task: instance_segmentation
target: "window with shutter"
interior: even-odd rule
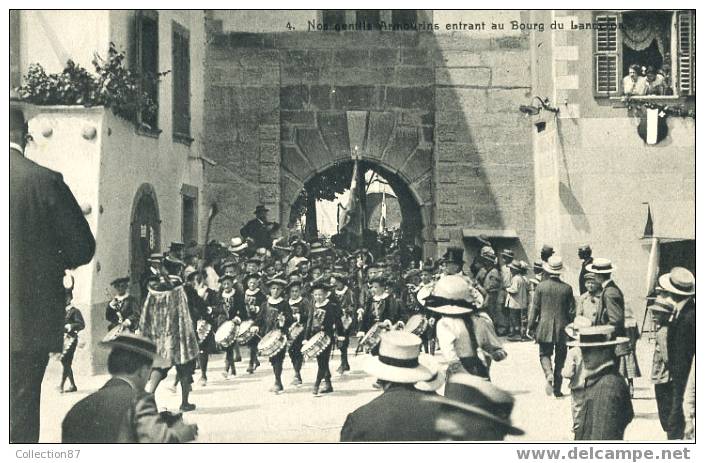
[[[156,77],[158,73],[158,53],[159,49],[158,28],[158,12],[153,10],[139,10],[135,13],[134,32],[134,41],[131,49],[132,53],[130,63],[132,67],[141,77]],[[158,114],[155,113],[149,116],[145,114],[137,114],[137,125],[154,132],[158,132]],[[143,89],[157,106],[159,101],[158,83],[157,79],[145,79],[141,83]]]
[[[604,15],[600,14],[595,17],[595,22],[599,25],[594,35],[595,41],[594,46],[595,96],[606,97],[619,94],[619,78],[620,74],[619,70],[620,36],[618,26],[618,15]]]
[[[679,11],[677,20],[678,42],[678,86],[679,94],[684,95],[693,95],[695,84],[694,53],[694,19],[692,11]]]
[[[172,121],[174,140],[190,143],[190,58],[189,33],[187,29],[174,22],[172,25],[172,64],[173,84],[172,93],[173,97],[172,104]]]

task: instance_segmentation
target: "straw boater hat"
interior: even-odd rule
[[[514,403],[513,397],[508,393],[483,378],[465,373],[458,373],[451,377],[445,387],[445,396],[434,396],[430,395],[422,400],[435,402],[483,417],[503,426],[509,435],[523,435],[524,431],[512,425],[510,418]]]
[[[158,355],[157,351],[157,347],[155,343],[146,337],[132,333],[126,332],[122,332],[114,337],[100,342],[101,347],[114,348],[118,348],[138,354],[152,360],[154,367],[162,368],[170,364],[167,360]]]
[[[287,281],[281,278],[271,278],[266,282],[267,286],[275,285],[279,285],[282,289],[283,288],[287,286]]]
[[[605,258],[595,258],[592,263],[586,266],[586,271],[591,273],[598,274],[611,274],[615,269],[610,260]]]
[[[432,292],[425,300],[425,306],[430,310],[437,313],[448,315],[458,315],[472,312],[477,306],[468,286],[467,281],[462,277],[458,275],[444,275],[435,284]]]
[[[578,339],[578,333],[580,330],[591,326],[593,324],[589,318],[582,316],[576,316],[574,320],[569,324],[565,327],[565,331],[568,336],[573,339]]]
[[[434,392],[440,389],[445,383],[446,379],[445,370],[440,369],[433,357],[425,353],[420,353],[418,359],[419,364],[429,370],[433,375],[430,380],[417,382],[414,387],[418,390],[425,392]]]
[[[378,356],[368,356],[364,365],[364,370],[375,378],[396,383],[417,383],[421,381],[428,381],[432,379],[434,374],[430,369],[420,364],[419,359],[420,348],[422,341],[419,337],[411,333],[400,331],[391,331],[381,335]]]
[[[161,263],[161,262],[164,257],[162,253],[160,253],[156,252],[149,255],[148,262],[151,263]]]
[[[324,275],[323,275],[310,282],[310,290],[312,291],[316,289],[322,289],[326,291],[330,291],[331,288],[329,283],[325,277]]]
[[[318,242],[313,242],[315,243],[312,243],[309,250],[309,254],[313,255],[317,254],[321,254],[325,253],[329,251],[329,249],[325,247],[322,243]]]
[[[659,277],[659,286],[669,293],[685,296],[690,296],[695,294],[695,279],[692,273],[683,267],[674,267],[670,272]]]
[[[297,275],[291,275],[287,284],[287,288],[289,288],[296,285],[301,286],[303,285],[303,281],[301,277]]]
[[[243,283],[246,285],[249,280],[254,278],[255,279],[259,279],[261,278],[261,274],[257,272],[253,272],[255,273],[247,273],[243,279]]]
[[[610,325],[602,325],[598,326],[592,326],[583,328],[579,330],[577,339],[573,341],[568,342],[567,345],[573,347],[579,347],[583,348],[613,346],[629,342],[629,338],[625,337],[616,337],[614,327]]]
[[[555,255],[548,258],[547,262],[543,264],[543,270],[547,273],[556,275],[560,275],[563,271],[563,262],[561,257]]]
[[[514,251],[509,249],[504,249],[501,253],[501,254],[503,257],[507,257],[513,259],[514,257]]]
[[[228,248],[229,251],[234,253],[238,253],[246,249],[247,249],[248,245],[247,243],[243,241],[241,237],[235,237],[230,240],[230,244]]]
[[[520,272],[521,270],[522,272],[523,268],[520,262],[516,260],[514,260],[507,266],[510,268]]]
[[[543,266],[544,262],[541,260],[535,260],[533,264],[533,269],[535,273],[538,271],[543,272]]]
[[[653,312],[662,312],[671,314],[675,309],[675,304],[670,300],[666,297],[662,296],[658,296],[652,304],[647,307],[647,309]]]

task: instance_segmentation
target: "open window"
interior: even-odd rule
[[[694,12],[689,10],[651,10],[647,11],[602,12],[595,14],[593,22],[596,26],[594,32],[594,92],[596,97],[615,97],[630,96],[642,98],[677,97],[694,95],[695,85],[694,50],[695,42],[695,21]]]

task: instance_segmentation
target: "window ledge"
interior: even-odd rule
[[[194,139],[190,137],[190,135],[178,133],[173,133],[173,141],[190,147]]]
[[[136,126],[136,133],[139,135],[151,138],[158,139],[162,131],[158,129],[153,128],[146,124],[138,123]]]

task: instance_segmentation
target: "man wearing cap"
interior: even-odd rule
[[[503,313],[504,307],[504,301],[499,299],[500,293],[502,289],[502,282],[501,275],[496,266],[497,258],[492,254],[487,254],[482,256],[482,262],[484,266],[485,272],[484,280],[482,282],[483,288],[486,293],[485,301],[483,306],[491,318],[496,327],[497,332],[500,336],[505,334],[507,324]]]
[[[237,325],[247,318],[247,313],[245,307],[245,302],[243,290],[236,288],[234,282],[236,281],[232,275],[226,274],[218,279],[221,287],[219,300],[222,304],[218,312],[219,318],[216,325],[219,327],[228,320],[232,321]],[[236,370],[235,363],[240,361],[239,343],[234,342],[225,348],[225,356],[224,371],[221,373],[226,380],[231,375],[236,376]]]
[[[634,417],[634,413],[628,388],[624,378],[620,375],[616,363],[615,346],[629,342],[627,338],[616,337],[614,327],[607,325],[582,328],[578,332],[578,339],[567,343],[572,347],[580,347],[586,372],[585,389],[585,398],[578,416],[578,422],[575,432],[575,440],[623,440],[625,429]]]
[[[669,273],[659,277],[659,285],[673,303],[674,309],[668,327],[667,343],[668,367],[671,376],[673,387],[673,392],[667,432],[669,440],[676,439],[683,439],[685,424],[683,410],[683,398],[695,352],[696,345],[695,304],[695,278],[689,270],[681,267],[674,267]]]
[[[254,249],[260,248],[271,249],[272,245],[272,238],[270,232],[269,223],[267,220],[267,214],[269,210],[263,205],[258,205],[255,210],[255,218],[251,220],[241,228],[240,233],[241,237],[251,239],[254,243]]]
[[[485,289],[474,280],[468,276],[464,274],[463,270],[464,260],[464,250],[461,248],[452,248],[448,248],[444,256],[445,266],[444,273],[447,275],[458,275],[465,279],[473,296],[477,302],[478,306],[482,306],[484,299],[487,295]]]
[[[579,290],[581,295],[585,293],[587,289],[585,282],[586,274],[590,272],[587,271],[587,266],[593,263],[592,251],[591,247],[587,244],[583,244],[578,249],[578,257],[582,261],[580,274],[579,275]]]
[[[116,294],[106,307],[105,312],[105,318],[108,322],[108,332],[118,325],[122,325],[123,328],[134,332],[138,328],[138,324],[140,316],[140,309],[139,304],[136,299],[128,293],[129,277],[117,278],[111,282],[111,286],[115,289]]]
[[[27,124],[19,108],[11,106],[10,112],[9,221],[9,272],[10,334],[10,425],[10,442],[27,443],[37,442],[39,434],[41,387],[50,352],[61,352],[63,343],[63,322],[65,311],[65,289],[62,283],[65,271],[87,264],[94,257],[95,241],[81,208],[60,173],[45,168],[24,157],[25,145],[28,139]]]
[[[511,330],[510,311],[508,305],[507,289],[511,286],[512,274],[509,267],[514,260],[514,252],[510,249],[504,249],[501,254],[502,262],[500,266],[500,273],[502,284],[498,294],[498,303],[501,304],[502,318],[504,321],[504,325],[500,328],[509,334]]]
[[[551,245],[545,244],[544,244],[540,252],[540,257],[542,262],[546,263],[551,256],[554,255],[554,249]]]
[[[410,333],[399,331],[392,331],[381,335],[378,356],[369,356],[365,359],[364,368],[369,375],[379,379],[384,392],[379,396],[348,415],[342,428],[340,436],[341,442],[398,441],[437,441],[442,437],[431,425],[438,418],[443,406],[439,403],[423,399],[428,396],[414,387],[415,382],[430,381],[437,373],[435,368],[432,370],[419,363],[420,338]]]
[[[351,369],[348,360],[348,350],[350,337],[354,332],[354,322],[356,319],[356,313],[353,293],[347,284],[349,277],[345,272],[344,268],[335,266],[331,274],[330,281],[333,291],[331,295],[332,299],[337,303],[341,310],[343,331],[341,334],[344,340],[338,343],[338,347],[341,357],[341,362],[336,372],[342,375]]]
[[[104,344],[112,349],[108,357],[108,368],[111,378],[101,389],[78,402],[68,412],[62,423],[62,443],[173,443],[193,441],[197,435],[197,425],[184,423],[180,417],[165,415],[158,412],[153,394],[144,391],[153,363],[163,361],[158,358],[156,345],[147,338],[130,333],[119,335],[113,340]]]
[[[293,316],[287,301],[283,296],[284,287],[288,284],[285,280],[275,278],[266,282],[269,289],[269,294],[258,316],[259,319],[258,326],[262,327],[260,333],[264,336],[272,331],[279,330],[284,334],[288,333],[289,328],[293,322]],[[280,395],[284,390],[281,377],[283,370],[283,364],[287,349],[283,348],[280,351],[269,359],[272,366],[275,379],[274,384],[270,391]]]
[[[514,399],[510,394],[479,377],[463,373],[455,374],[447,383],[443,396],[428,396],[424,400],[443,405],[440,415],[436,417],[433,426],[434,430],[441,435],[439,440],[462,441],[502,441],[506,435],[523,435],[524,431],[513,426],[511,422],[511,413],[513,409]]]
[[[291,309],[293,320],[298,327],[306,328],[309,316],[313,311],[313,306],[311,301],[303,296],[302,292],[303,280],[296,274],[290,276],[287,286],[288,294],[288,304]],[[294,379],[291,384],[293,386],[302,386],[301,369],[304,361],[301,349],[304,338],[303,330],[299,335],[292,339],[289,339],[289,346],[288,350],[291,362],[294,369]]]
[[[651,381],[654,385],[655,396],[660,423],[663,430],[668,434],[668,421],[671,414],[671,406],[673,402],[673,385],[668,367],[668,323],[674,311],[674,302],[668,297],[661,293],[648,308],[653,320],[654,338],[654,348],[651,373]]]
[[[539,345],[539,351],[540,363],[547,381],[546,388],[547,395],[552,393],[555,397],[562,397],[561,387],[562,383],[561,371],[563,367],[567,353],[565,327],[575,316],[575,301],[572,289],[567,283],[561,281],[560,276],[563,271],[563,264],[561,256],[551,256],[544,265],[544,271],[549,277],[540,282],[536,289],[533,302],[532,311],[529,315],[529,329],[535,332],[535,339]],[[555,351],[554,363],[552,366],[552,357]]]
[[[524,326],[522,320],[528,308],[528,288],[527,281],[522,274],[523,270],[521,263],[515,260],[510,263],[509,267],[511,274],[510,284],[506,289],[507,294],[506,305],[510,327],[510,333],[509,340],[514,341],[520,341],[524,335]]]
[[[582,316],[587,318],[594,322],[600,304],[602,289],[596,278],[595,274],[587,272],[584,277],[584,284],[587,289],[585,292],[580,295],[577,305],[576,316]]]

